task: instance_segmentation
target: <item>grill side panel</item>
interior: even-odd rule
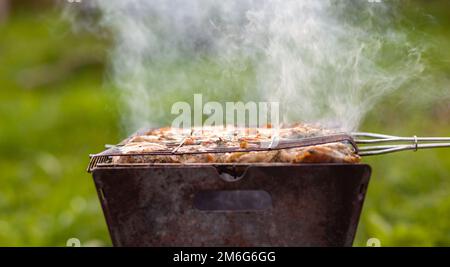
[[[370,166],[361,164],[322,164],[273,166],[269,164],[265,166],[249,166],[240,178],[236,179],[221,175],[214,166],[158,166],[94,169],[93,176],[114,246],[352,246],[370,174]],[[236,210],[220,210],[224,207],[236,207]],[[210,201],[211,203],[196,204],[196,201]],[[211,208],[212,203],[218,203],[218,209]],[[256,194],[250,196],[244,194]],[[256,203],[245,203],[251,201]]]

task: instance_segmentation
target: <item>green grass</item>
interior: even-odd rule
[[[103,64],[97,60],[72,63],[78,55],[94,53],[94,57],[103,57],[103,44],[89,36],[73,36],[67,25],[61,26],[57,16],[51,12],[38,16],[27,15],[15,17],[0,29],[1,42],[0,47],[0,112],[1,116],[0,133],[0,245],[63,246],[68,238],[76,237],[84,242],[97,241],[104,246],[110,244],[106,227],[90,175],[85,171],[88,163],[88,154],[101,150],[106,140],[114,142],[120,140],[115,105],[108,88],[103,85]],[[32,72],[50,77],[44,81],[38,80]],[[67,66],[67,70],[61,71],[62,66]]]
[[[378,156],[363,160],[372,166],[373,171],[363,211],[355,245],[364,246],[368,238],[375,237],[381,240],[382,245],[387,246],[450,246],[450,240],[450,183],[450,151],[446,149],[440,149],[416,152],[403,152],[397,154]],[[406,134],[432,134],[449,136],[450,132],[448,121],[438,129],[430,130],[436,121],[424,115],[409,119],[405,117],[403,122],[396,127],[366,127],[369,130]]]
[[[106,40],[101,40],[92,35],[72,33],[67,23],[61,22],[58,14],[52,11],[46,11],[40,14],[22,13],[14,14],[6,24],[0,26],[0,242],[0,246],[64,246],[68,238],[75,237],[80,239],[82,244],[111,245],[107,230],[91,177],[86,171],[88,154],[102,150],[105,143],[113,143],[120,140],[124,134],[120,127],[115,90],[104,82]],[[450,150],[441,149],[416,152],[408,152],[368,158],[363,161],[372,165],[373,172],[357,235],[355,245],[364,246],[367,239],[372,237],[380,238],[382,245],[401,246],[425,245],[430,246],[450,246]],[[404,135],[435,135],[450,136],[450,101],[444,98],[434,102],[420,101],[404,101],[402,95],[392,95],[369,114],[363,125],[362,130]],[[448,86],[449,54],[450,41],[449,22],[443,19],[438,26],[422,25],[420,30],[433,37],[430,42],[439,44],[440,49],[432,49],[427,58],[433,67],[429,70],[433,77],[439,77],[439,84]],[[210,62],[197,62],[198,66],[185,66],[169,67],[168,72],[175,73],[182,70],[188,73],[194,84],[203,82],[211,66]],[[443,9],[422,3],[431,14],[439,14]],[[239,85],[249,82],[245,80],[234,80],[231,87],[238,91]],[[161,103],[171,103],[173,98],[161,99]],[[428,88],[430,94],[434,93],[433,88]],[[191,96],[190,92],[183,97],[187,98]],[[447,18],[445,14],[436,18]]]

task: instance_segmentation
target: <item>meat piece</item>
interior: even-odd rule
[[[114,164],[129,163],[256,163],[260,162],[309,163],[358,163],[360,159],[351,145],[344,143],[335,143],[304,147],[275,150],[242,152],[214,153],[204,153],[211,149],[227,148],[244,149],[259,148],[263,143],[267,144],[271,143],[273,137],[276,136],[281,139],[299,139],[336,133],[334,131],[304,124],[297,124],[291,127],[278,129],[270,128],[252,128],[216,127],[193,128],[189,131],[169,127],[151,130],[144,134],[134,136],[128,139],[120,149],[122,153],[127,155],[111,157]],[[175,149],[179,152],[188,154],[174,155],[135,155],[139,153],[166,151],[171,151]]]

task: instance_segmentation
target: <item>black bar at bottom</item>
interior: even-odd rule
[[[159,266],[170,265],[174,266],[191,265],[226,265],[231,264],[246,265],[261,264],[265,265],[302,266],[308,266],[312,263],[317,264],[330,262],[335,266],[341,263],[346,265],[351,263],[361,266],[371,265],[375,266],[386,266],[394,259],[404,264],[411,262],[417,263],[422,262],[429,264],[433,262],[446,262],[450,253],[450,248],[270,248],[144,248],[66,248],[0,248],[0,257],[5,264],[9,258],[16,266],[23,261],[32,261],[34,266],[37,263],[64,265],[68,264],[80,266],[90,266],[94,264],[122,266],[131,266],[135,264],[141,266]]]

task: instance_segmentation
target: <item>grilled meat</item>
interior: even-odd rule
[[[112,157],[112,162],[116,164],[127,163],[267,163],[271,162],[294,163],[354,163],[359,162],[360,158],[355,152],[352,146],[346,143],[333,143],[304,147],[262,151],[209,153],[189,154],[189,152],[206,152],[210,149],[230,148],[243,149],[259,148],[272,142],[274,135],[283,140],[291,140],[333,134],[333,131],[304,124],[298,124],[293,126],[276,130],[272,128],[255,128],[213,127],[193,128],[187,132],[181,129],[169,128],[154,129],[142,134],[135,135],[124,142],[120,149],[121,153],[130,155]],[[174,155],[132,155],[138,153],[166,151],[172,151],[176,150],[180,154]]]

